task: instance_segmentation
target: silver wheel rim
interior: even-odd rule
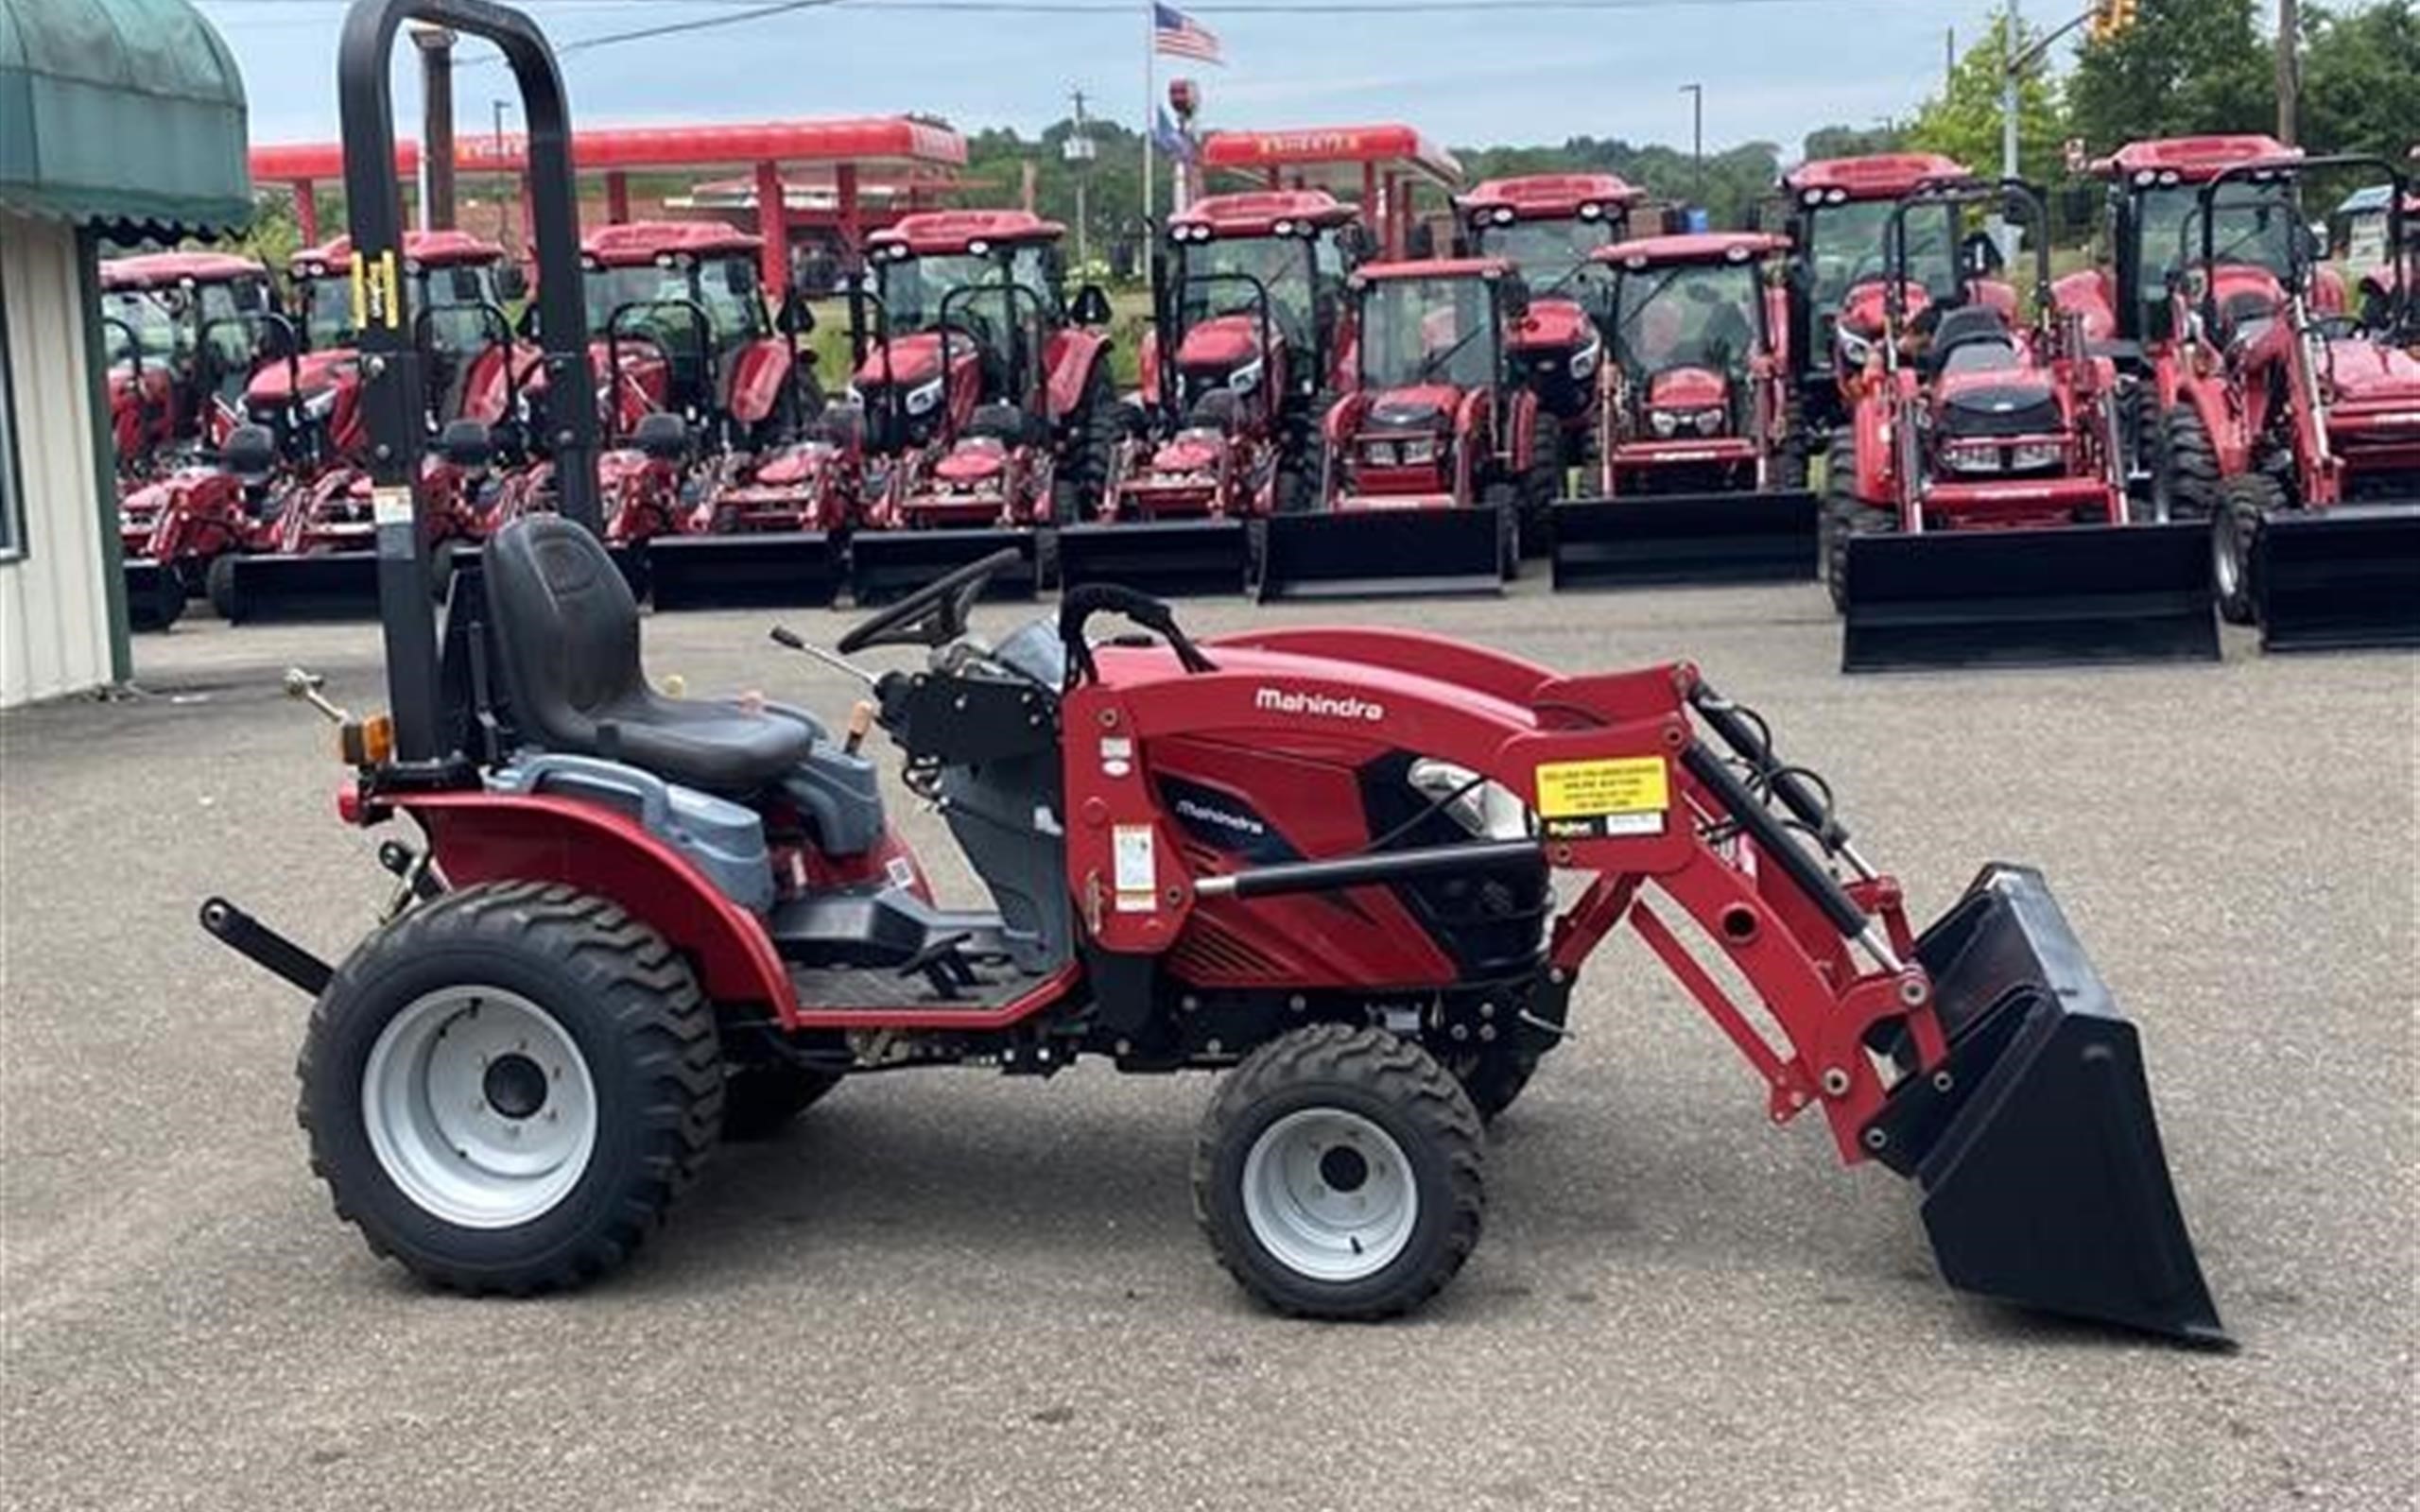
[[[1360,1115],[1339,1108],[1316,1107],[1287,1115],[1263,1131],[1248,1152],[1242,1176],[1243,1212],[1254,1238],[1274,1260],[1299,1275],[1326,1282],[1354,1282],[1374,1276],[1396,1259],[1409,1244],[1420,1214],[1417,1186],[1401,1147],[1383,1128]]]
[[[361,1111],[368,1138],[380,1167],[411,1202],[431,1215],[465,1228],[497,1229],[530,1222],[554,1209],[580,1180],[594,1153],[598,1121],[594,1079],[577,1045],[557,1020],[523,996],[486,987],[458,986],[428,993],[406,1006],[385,1026],[372,1049],[361,1080]]]

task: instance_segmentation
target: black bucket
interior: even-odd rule
[[[1817,497],[1808,491],[1710,493],[1575,499],[1555,504],[1551,509],[1553,585],[1557,590],[1685,584],[1734,584],[1812,580],[1817,573],[1819,547]]]
[[[2406,503],[2348,505],[2312,511],[2278,511],[2266,516],[2255,539],[2250,568],[2263,650],[2267,652],[2420,646],[2420,499]]]
[[[1374,509],[1280,515],[1270,518],[1256,596],[1260,601],[1409,596],[1468,596],[1502,593],[1505,534],[1500,507],[1491,506],[1461,507]]]
[[[1945,1278],[1954,1287],[2004,1301],[2218,1347],[2229,1347],[2177,1204],[2147,1086],[2135,1028],[2119,1012],[2038,871],[1995,863],[1919,941],[1918,955],[1932,977],[1950,1054],[1937,1073],[1907,1076],[1862,1135],[1875,1158],[1923,1187],[1922,1217]],[[1904,1044],[1875,1047],[1906,1056]]]
[[[1849,672],[2220,660],[2215,579],[2206,524],[2173,524],[1862,535],[1848,541],[1842,671]]]
[[[654,607],[659,610],[761,608],[829,608],[836,602],[840,583],[840,554],[838,540],[825,532],[765,532],[658,537],[648,544],[648,580]]]
[[[219,607],[231,623],[311,622],[375,619],[379,615],[378,556],[374,551],[235,556],[227,567],[227,591]]]
[[[1092,584],[1115,584],[1161,597],[1237,594],[1246,590],[1249,560],[1248,526],[1242,519],[1139,521],[1064,526],[1057,532],[1059,586],[1063,589]]]
[[[1015,548],[1022,558],[1023,569],[997,574],[990,580],[985,597],[995,600],[1032,600],[1040,592],[1039,535],[1033,530],[961,529],[861,531],[852,538],[848,555],[851,593],[856,605],[869,607],[890,603],[956,569],[972,564],[1005,548]]]

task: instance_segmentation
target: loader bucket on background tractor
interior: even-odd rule
[[[861,531],[853,537],[848,549],[850,588],[854,602],[862,608],[887,604],[956,569],[972,564],[1006,548],[1018,551],[1024,569],[993,575],[987,585],[986,598],[1029,600],[1038,595],[1041,578],[1039,532],[1028,530],[964,529]]]
[[[1842,671],[1859,672],[2108,662],[2220,660],[2214,576],[2206,524],[2174,524],[1863,535],[1848,542]]]
[[[1558,590],[1651,585],[1751,583],[1809,580],[1816,576],[1819,553],[1818,498],[1811,490],[1760,493],[1736,492],[1572,499],[1551,507],[1553,586]]]
[[[1503,585],[1503,526],[1498,506],[1427,508],[1370,508],[1270,517],[1256,596],[1259,601],[1366,597],[1500,594]]]
[[[1247,523],[1240,519],[1137,521],[1063,527],[1058,533],[1059,581],[1062,589],[1098,583],[1121,585],[1160,597],[1239,593],[1246,590],[1251,553]]]
[[[1990,1297],[2221,1347],[2229,1345],[2202,1273],[2167,1168],[2135,1025],[2123,1018],[2039,872],[1997,863],[1983,869],[1959,902],[1924,933],[1916,952],[1931,979],[1949,1054],[1934,1074],[1907,1076],[1861,1134],[1874,1158],[1923,1188],[1922,1218],[1945,1278],[1954,1287]]]
[[[2250,569],[2263,651],[2325,650],[2420,645],[2420,500],[2412,503],[2342,505],[2320,511],[2280,511],[2266,515],[2254,543]]]
[[[379,612],[377,553],[363,551],[236,556],[227,563],[227,592],[218,607],[231,623],[335,621],[376,618]]]
[[[838,541],[826,532],[766,532],[716,535],[658,537],[648,543],[648,576],[654,607],[658,611],[737,608],[830,608],[840,587],[841,552]]]
[[[178,565],[147,558],[129,558],[123,564],[125,597],[130,628],[140,632],[165,631],[182,615],[189,588]]]

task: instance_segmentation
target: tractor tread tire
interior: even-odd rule
[[[1098,361],[1080,399],[1069,445],[1059,460],[1052,485],[1052,523],[1063,525],[1087,523],[1098,515],[1115,454],[1125,438],[1125,426],[1109,377],[1106,356]]]
[[[221,553],[211,559],[204,576],[204,591],[212,610],[230,625],[241,623],[241,605],[235,584],[235,560],[239,553],[230,550]]]
[[[1856,462],[1854,438],[1842,433],[1832,439],[1827,455],[1822,518],[1824,577],[1835,610],[1847,612],[1846,572],[1849,542],[1855,536],[1891,533],[1897,525],[1891,510],[1870,504],[1855,492]]]
[[[2252,565],[2254,549],[2264,516],[2288,507],[2287,492],[2273,475],[2256,470],[2226,479],[2220,488],[2218,507],[2212,521],[2214,555],[2232,553],[2238,567],[2231,593],[2225,574],[2218,576],[2218,609],[2222,619],[2231,624],[2249,627],[2257,621],[2257,588]]]
[[[1202,1117],[1191,1161],[1195,1216],[1219,1263],[1253,1297],[1284,1315],[1342,1321],[1375,1321],[1419,1308],[1456,1276],[1478,1242],[1485,1210],[1485,1140],[1481,1118],[1458,1080],[1418,1043],[1384,1030],[1324,1022],[1291,1031],[1261,1045],[1227,1076]],[[1321,1105],[1346,1108],[1384,1127],[1411,1163],[1421,1200],[1413,1233],[1401,1254],[1376,1274],[1356,1281],[1333,1282],[1305,1278],[1285,1267],[1254,1239],[1243,1209],[1242,1177],[1248,1155],[1261,1133],[1286,1114]]]
[[[309,1143],[312,1171],[328,1186],[337,1216],[358,1227],[370,1249],[441,1289],[470,1295],[530,1296],[578,1288],[626,1263],[694,1178],[717,1140],[723,1113],[723,1069],[715,1018],[686,962],[661,935],[614,902],[557,883],[498,882],[462,888],[423,904],[371,936],[345,960],[315,1005],[298,1059],[298,1121]],[[588,1055],[600,1106],[596,1146],[577,1185],[551,1209],[512,1228],[475,1230],[449,1225],[414,1205],[381,1166],[363,1130],[360,1088],[366,1058],[386,1022],[423,994],[447,986],[446,956],[460,958],[456,982],[487,972],[539,1003]],[[627,1132],[613,1128],[605,1116],[619,1107]]]
[[[2208,521],[2216,516],[2221,507],[2221,483],[2219,461],[2206,427],[2189,404],[2180,404],[2161,414],[2156,423],[2156,451],[2151,462],[2154,472],[2154,490],[2165,489],[2168,498],[2167,518],[2174,522]]]

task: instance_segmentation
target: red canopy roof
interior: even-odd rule
[[[868,238],[869,249],[903,248],[918,256],[965,253],[974,242],[1003,243],[1055,241],[1063,236],[1065,227],[1022,211],[999,210],[929,211],[905,216],[890,228],[875,232]]]
[[[801,167],[873,166],[906,175],[964,167],[965,140],[949,127],[901,116],[669,127],[605,128],[575,131],[571,149],[580,173],[635,169],[717,167],[771,162]],[[266,180],[335,180],[343,176],[340,143],[256,146],[250,154],[252,177]],[[457,136],[455,159],[458,170],[469,172],[518,171],[526,165],[526,138],[516,133],[501,137],[475,132]],[[418,172],[418,144],[398,143],[398,171]]]
[[[1782,187],[1793,193],[1840,190],[1848,200],[1900,199],[1929,180],[1969,178],[1969,171],[1955,160],[1935,153],[1898,153],[1809,161],[1782,175]]]
[[[1651,266],[1754,259],[1786,252],[1791,244],[1787,236],[1757,232],[1713,232],[1636,238],[1596,249],[1591,255],[1594,261],[1617,266]]]
[[[1357,212],[1322,190],[1302,191],[1258,191],[1204,196],[1170,218],[1170,226],[1206,225],[1219,235],[1246,236],[1270,234],[1278,221],[1306,222],[1323,229],[1342,225],[1357,218]]]
[[[406,261],[428,266],[453,266],[496,263],[504,259],[504,251],[497,244],[459,231],[410,231],[405,232],[403,250]],[[353,264],[353,244],[349,235],[340,235],[324,244],[297,251],[289,261],[295,268],[320,267],[331,272],[347,272]]]
[[[2190,136],[2132,143],[2093,164],[2093,172],[2106,178],[2129,178],[2143,172],[2175,172],[2182,182],[2203,182],[2232,166],[2261,160],[2301,157],[2300,149],[2289,147],[2267,134],[2246,133]]]
[[[1356,270],[1353,276],[1356,281],[1381,282],[1423,279],[1501,278],[1515,273],[1514,265],[1506,258],[1482,258],[1437,259],[1367,264]]]
[[[1201,142],[1201,162],[1205,170],[1261,171],[1273,168],[1297,170],[1306,182],[1322,179],[1321,170],[1351,168],[1353,173],[1334,175],[1334,181],[1357,188],[1361,166],[1369,165],[1382,172],[1409,172],[1448,190],[1459,188],[1464,177],[1458,160],[1407,125],[1384,124],[1261,131],[1219,131],[1209,133]]]
[[[246,278],[267,278],[268,269],[257,260],[222,253],[203,251],[170,251],[103,260],[99,266],[100,284],[105,290],[126,291],[171,287],[190,279],[198,284],[228,283]]]
[[[1645,191],[1612,174],[1543,174],[1488,180],[1456,201],[1464,214],[1508,208],[1519,218],[1565,219],[1576,216],[1583,204],[1595,203],[1607,208],[1626,208],[1646,198]]]
[[[666,254],[703,258],[735,254],[755,255],[764,244],[761,237],[716,221],[641,221],[600,227],[589,232],[583,240],[583,255],[606,266],[645,266]]]

